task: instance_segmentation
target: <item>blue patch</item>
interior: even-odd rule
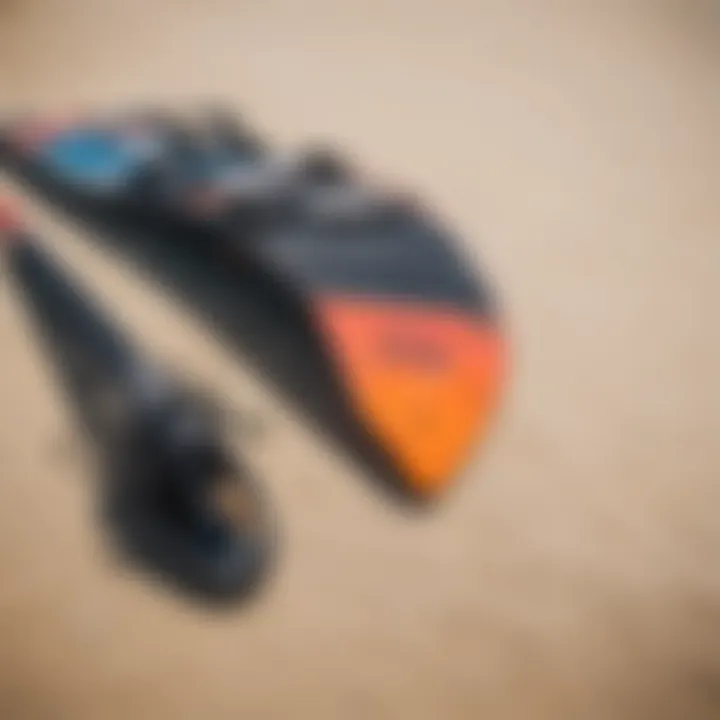
[[[53,172],[71,182],[86,183],[97,183],[105,186],[122,184],[137,163],[138,157],[128,142],[120,136],[111,132],[95,130],[78,130],[62,134],[43,149],[42,153],[44,161]]]

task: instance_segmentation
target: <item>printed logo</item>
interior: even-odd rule
[[[430,338],[408,332],[393,330],[383,335],[379,344],[379,351],[384,358],[394,364],[409,366],[431,372],[441,372],[447,370],[450,360],[446,349]]]

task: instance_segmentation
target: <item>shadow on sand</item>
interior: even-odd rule
[[[116,420],[117,414],[108,411],[107,390],[113,387],[123,393],[118,371],[126,361],[125,352],[137,354],[102,313],[72,280],[55,273],[62,269],[41,263],[33,257],[24,256],[8,268],[41,347],[74,412],[97,470],[99,483],[97,499],[98,516],[121,555],[154,579],[192,600],[214,607],[231,607],[257,599],[274,569],[277,550],[277,527],[269,499],[237,456],[231,459],[234,478],[253,494],[262,513],[262,530],[253,532],[225,557],[205,548],[192,526],[186,531],[169,520],[172,516],[143,501],[137,502],[128,491],[144,473],[134,458],[140,457],[128,440],[127,424]],[[213,406],[215,399],[194,397]]]

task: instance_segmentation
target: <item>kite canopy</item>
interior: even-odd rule
[[[309,315],[319,342],[335,368],[349,406],[357,419],[396,466],[406,491],[426,498],[442,495],[469,456],[474,445],[483,439],[495,416],[504,381],[507,350],[502,326],[487,279],[462,256],[453,236],[418,200],[366,182],[337,155],[313,151],[290,158],[266,151],[256,154],[238,153],[233,144],[207,143],[206,134],[183,133],[182,149],[177,144],[177,123],[158,122],[143,126],[158,156],[148,165],[147,145],[142,153],[128,140],[133,134],[117,124],[58,133],[27,161],[77,192],[101,181],[121,207],[143,202],[144,208],[206,230],[202,235],[203,247],[231,263],[247,261],[288,290]],[[220,135],[233,135],[224,119]]]

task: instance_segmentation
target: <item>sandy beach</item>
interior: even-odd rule
[[[709,1],[364,0],[245,0],[0,0],[0,99],[2,110],[112,108],[143,101],[184,105],[215,99],[243,112],[281,146],[321,140],[337,143],[377,173],[413,187],[461,231],[471,258],[490,271],[501,292],[515,359],[511,382],[496,430],[441,508],[417,517],[402,512],[362,478],[363,470],[313,426],[256,370],[162,288],[86,238],[87,231],[30,196],[21,195],[29,218],[101,299],[132,327],[138,340],[262,420],[261,437],[237,437],[237,448],[269,489],[284,535],[276,573],[256,603],[215,614],[142,577],[107,548],[95,516],[92,462],[15,291],[0,268],[0,711],[4,720],[246,720],[280,719],[704,720],[720,716],[720,373],[720,141],[720,7]]]

